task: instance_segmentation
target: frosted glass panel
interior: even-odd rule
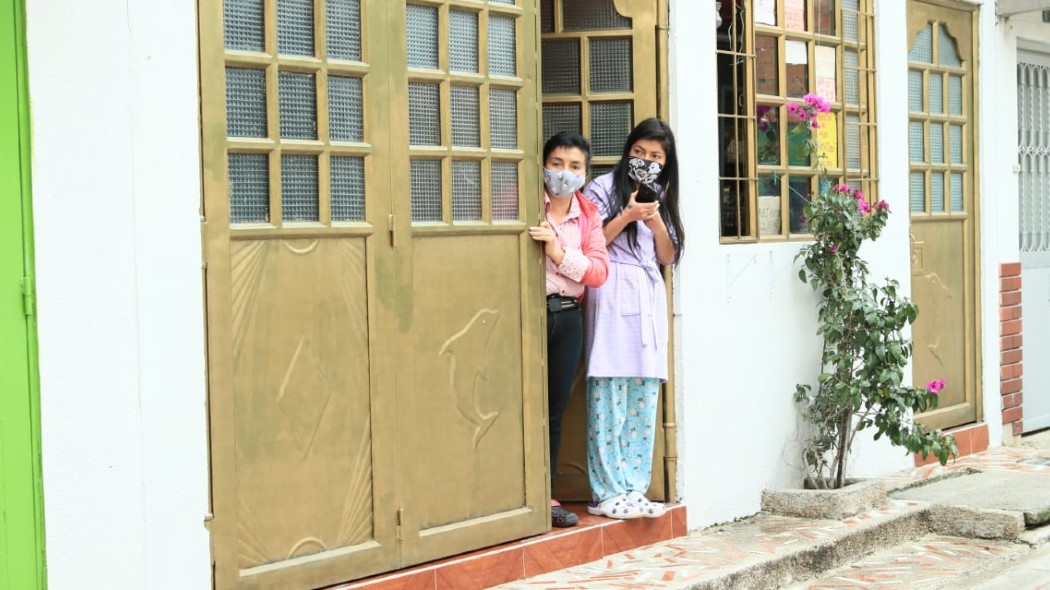
[[[623,103],[592,103],[591,108],[592,150],[596,156],[616,156],[622,154],[623,145],[633,126],[633,105],[629,102]]]
[[[251,51],[260,52],[264,51],[264,17],[263,0],[224,0],[224,45],[226,49],[231,50]]]
[[[285,222],[296,221],[318,221],[319,217],[318,178],[318,156],[300,155],[281,155],[281,179],[282,217]]]
[[[452,166],[452,213],[454,221],[480,221],[482,217],[481,186],[481,166],[479,161],[453,161]]]
[[[849,41],[858,41],[858,16],[859,4],[857,0],[845,0],[842,2],[843,38]]]
[[[410,145],[440,145],[440,128],[439,87],[435,84],[409,82],[409,113]]]
[[[846,138],[846,159],[847,167],[851,169],[861,169],[861,136],[860,119],[858,115],[847,115],[845,116],[846,124],[845,134]]]
[[[930,162],[936,164],[941,164],[945,163],[944,152],[944,140],[943,127],[941,123],[931,122],[929,127],[930,139]]]
[[[365,191],[364,162],[363,158],[355,157],[331,156],[331,213],[332,221],[365,221]]]
[[[961,67],[962,65],[958,52],[956,42],[949,34],[945,26],[942,23],[939,27],[938,46],[938,57],[939,65],[951,67]]]
[[[943,78],[941,73],[930,72],[929,77],[930,94],[929,97],[929,112],[936,114],[944,114],[943,84]]]
[[[924,135],[924,124],[921,122],[909,122],[909,157],[911,162],[916,163],[924,163],[926,160],[925,156]]]
[[[563,131],[573,132],[578,134],[582,132],[581,116],[581,106],[578,104],[552,104],[554,105],[543,105],[543,137],[544,141],[556,133]]]
[[[631,28],[631,19],[622,16],[616,11],[613,0],[573,0],[564,3],[564,29],[568,31],[591,30],[626,29]]]
[[[278,52],[282,54],[314,56],[314,0],[277,0],[277,16]]]
[[[407,42],[408,64],[412,68],[438,69],[438,11],[436,7],[409,4],[406,8],[407,24]]]
[[[579,94],[581,90],[580,59],[580,49],[579,40],[570,39],[568,40],[546,40],[542,42],[542,90],[544,95],[565,94]]]
[[[497,221],[518,221],[519,211],[518,201],[519,197],[518,182],[518,164],[511,162],[493,162],[491,171],[492,195],[492,220]]]
[[[590,90],[595,93],[608,92],[630,92],[633,86],[632,63],[632,44],[631,39],[592,39],[590,43]]]
[[[283,71],[279,73],[279,108],[281,137],[288,139],[317,139],[317,120],[315,76],[311,74]]]
[[[949,114],[960,117],[963,113],[962,96],[962,80],[961,76],[954,75],[950,75],[948,79],[948,96]]]
[[[964,198],[963,173],[953,172],[950,174],[951,212],[958,212],[964,211]]]
[[[923,112],[923,75],[921,71],[909,70],[908,74],[909,102],[909,110],[912,112]]]
[[[930,178],[931,212],[943,212],[945,203],[944,184],[944,177],[942,173],[938,172],[932,172]]]
[[[920,31],[914,40],[912,48],[909,54],[909,60],[913,62],[922,63],[932,63],[932,27],[928,25],[921,31]]]
[[[858,66],[859,68],[859,57],[857,51],[848,50],[844,50],[843,55],[844,71],[843,71],[845,103],[853,105],[859,104],[860,87]]]
[[[516,76],[516,42],[515,19],[510,17],[496,16],[490,16],[488,31],[489,38],[488,43],[488,59],[489,75]]]
[[[478,72],[478,18],[476,13],[467,11],[451,10],[449,14],[449,30],[450,38],[449,42],[450,70],[460,72],[469,72],[474,73]]]
[[[333,141],[361,141],[363,137],[362,88],[362,82],[360,78],[339,76],[330,76],[328,80],[329,88],[329,114],[330,136]]]
[[[925,201],[925,185],[924,174],[921,172],[912,172],[909,179],[910,191],[910,207],[912,212],[925,212],[926,208]]]
[[[433,222],[442,220],[442,185],[441,162],[437,160],[412,160],[410,166],[410,194],[412,218],[412,222]]]
[[[229,175],[230,222],[235,223],[269,222],[269,171],[268,154],[235,154],[228,155]]]
[[[541,0],[540,5],[541,33],[549,33],[554,32],[554,4],[553,0]]]
[[[326,18],[327,54],[328,58],[356,61],[361,61],[360,1],[361,0],[327,0],[326,6],[327,13]]]
[[[962,129],[962,125],[949,125],[949,143],[951,162],[953,164],[963,164],[963,150]]]
[[[492,148],[501,149],[517,149],[517,91],[493,88],[490,91],[490,142]]]
[[[480,147],[479,104],[479,91],[477,87],[452,86],[451,95],[452,142],[454,146],[469,147]]]
[[[265,70],[234,68],[227,67],[226,71],[227,135],[233,137],[267,137],[267,115]]]

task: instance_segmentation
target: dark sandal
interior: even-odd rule
[[[552,506],[551,510],[552,526],[558,528],[567,528],[572,527],[578,524],[578,517],[573,513],[560,506]]]

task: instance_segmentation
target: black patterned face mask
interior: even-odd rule
[[[658,162],[632,156],[628,160],[628,174],[629,178],[642,184],[647,185],[654,185],[662,170],[662,165]]]

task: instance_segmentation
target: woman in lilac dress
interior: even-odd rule
[[[608,280],[601,288],[589,288],[585,301],[585,357],[587,361],[588,468],[593,500],[588,509],[589,513],[614,518],[659,517],[665,512],[664,505],[648,501],[644,494],[650,484],[659,390],[668,373],[667,297],[660,266],[676,264],[682,255],[685,237],[678,210],[678,167],[674,137],[669,125],[658,119],[649,119],[639,124],[628,136],[620,162],[612,172],[594,179],[583,192],[597,206],[603,220],[610,261]]]

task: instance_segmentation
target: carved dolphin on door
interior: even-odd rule
[[[477,390],[479,381],[485,381],[488,362],[487,352],[492,331],[499,318],[499,311],[485,308],[479,311],[463,329],[448,339],[439,351],[439,356],[447,357],[449,361],[449,387],[458,411],[474,428],[473,443],[476,448],[481,439],[499,416],[499,412],[482,413],[477,401]]]

